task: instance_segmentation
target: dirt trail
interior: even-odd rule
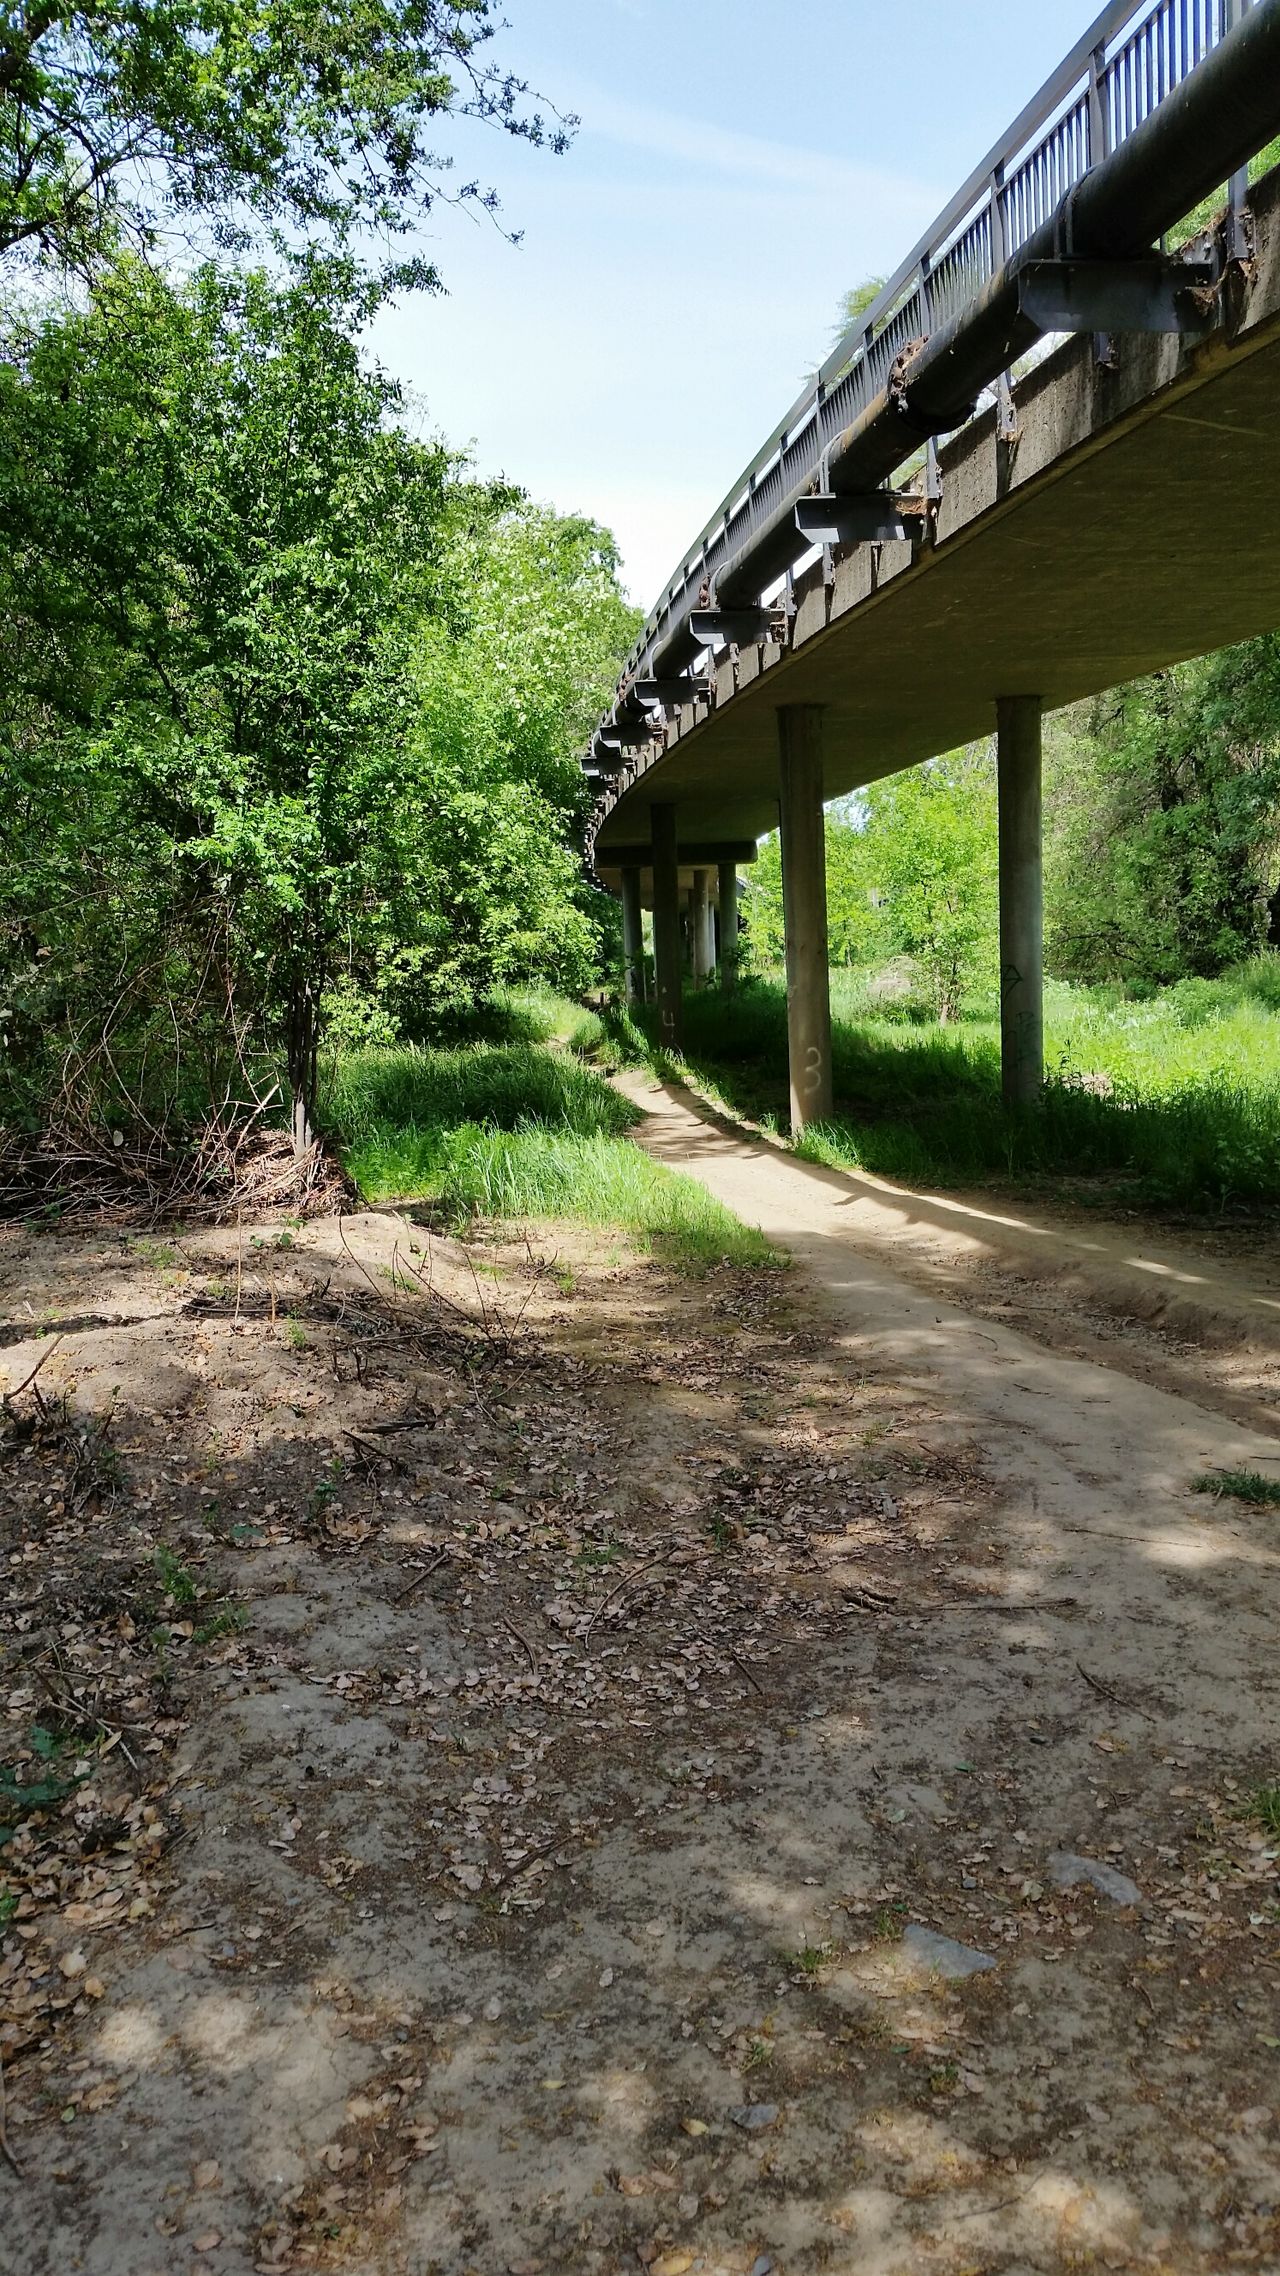
[[[1280,1256],[1271,1240],[1254,1242],[1244,1261],[1224,1255],[1222,1238],[1184,1236],[1180,1244],[1153,1234],[1150,1226],[1062,1222],[1040,1211],[975,1195],[935,1195],[900,1187],[866,1173],[830,1170],[800,1161],[777,1143],[727,1120],[681,1085],[661,1086],[630,1072],[617,1085],[647,1112],[642,1142],[663,1160],[699,1174],[752,1223],[767,1209],[780,1236],[834,1238],[983,1317],[1024,1330],[1061,1354],[1099,1359],[1108,1366],[1183,1393],[1259,1430],[1280,1435]]]
[[[78,1735],[87,1780],[59,1816],[22,1825],[0,1858],[17,1896],[0,1961],[0,2040],[16,2174],[0,2166],[0,2266],[21,2276],[332,2271],[358,2276],[1057,2276],[1089,2268],[1190,2276],[1280,2268],[1280,1843],[1246,1805],[1276,1775],[1278,1516],[1189,1491],[1202,1468],[1278,1461],[1276,1441],[1180,1396],[1042,1345],[912,1285],[848,1237],[842,1185],[709,1127],[678,1099],[646,1088],[644,1139],[788,1245],[798,1268],[681,1280],[612,1243],[551,1233],[466,1254],[395,1217],[146,1244],[7,1235],[3,1365],[12,1388],[46,1362],[5,1418],[0,1633],[10,1748],[42,1724]],[[155,1605],[182,1574],[192,1602]]]

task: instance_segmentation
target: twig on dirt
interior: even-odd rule
[[[770,1695],[757,1678],[751,1668],[727,1642],[710,1637],[702,1630],[696,1628],[691,1632],[711,1650],[721,1652],[733,1662],[750,1686],[763,1699]]]
[[[490,1886],[495,1889],[504,1888],[535,1865],[555,1853],[563,1844],[564,1836],[558,1833],[553,1839],[529,1852],[517,1863],[505,1869]]]
[[[538,1662],[534,1649],[528,1639],[516,1624],[504,1614],[501,1623],[523,1648],[529,1659],[531,1670],[536,1677],[538,1671]]]
[[[1147,1719],[1154,1719],[1149,1710],[1135,1702],[1094,1676],[1077,1660],[1076,1669],[1089,1688],[1104,1699],[1126,1711],[1138,1713]]]
[[[29,1388],[45,1365],[62,1342],[63,1337],[60,1333],[49,1345],[22,1383],[1,1395],[0,1403],[7,1407]]]
[[[8,2141],[7,2132],[7,2101],[2,2060],[0,2062],[0,2153],[8,2164],[19,2181],[25,2181],[25,2176]]]
[[[410,1582],[393,1596],[392,1603],[399,1604],[405,1602],[439,1566],[449,1558],[451,1551],[446,1548],[441,1550],[431,1562],[419,1568]]]
[[[983,2204],[949,2216],[956,2221],[972,2218],[988,2216],[994,2213],[1022,2203],[1033,2194],[1039,2177],[1037,2176],[1026,2189],[990,2204]]]
[[[118,1745],[136,1776],[141,1779],[142,1774],[140,1764],[130,1748],[120,1725],[109,1722],[75,1697],[74,1693],[61,1694],[39,1667],[34,1669],[52,1704],[62,1712],[82,1721],[88,1721],[107,1736],[111,1746]],[[148,1724],[132,1723],[127,1727],[135,1730],[149,1729]]]
[[[344,1427],[342,1434],[358,1452],[368,1472],[372,1472],[375,1466],[385,1462],[403,1471],[408,1466],[404,1458],[392,1449],[375,1445],[360,1432]]]
[[[356,1256],[346,1236],[344,1220],[339,1216],[338,1223],[338,1230],[341,1243],[349,1258],[369,1284],[384,1305],[388,1303],[387,1291],[379,1286],[361,1259]]]
[[[584,1647],[595,1625],[615,1599],[646,1573],[655,1570],[663,1564],[670,1552],[666,1551],[635,1570],[623,1575],[592,1613],[584,1630],[582,1639]]]
[[[844,1605],[875,1613],[906,1619],[953,1616],[984,1613],[1030,1617],[1056,1611],[1078,1608],[1078,1600],[1070,1597],[1040,1600],[1026,1603],[992,1598],[954,1598],[943,1602],[903,1604],[899,1597],[883,1597],[872,1591],[858,1587],[841,1592]]]
[[[901,1609],[898,1596],[888,1596],[862,1586],[853,1586],[841,1591],[842,1602],[848,1606],[855,1606],[859,1609],[875,1613],[892,1613]],[[911,1612],[938,1609],[942,1607],[911,1607]]]
[[[594,1626],[616,1597],[651,1572],[668,1563],[682,1551],[683,1543],[669,1547],[659,1555],[624,1575],[593,1612],[581,1636],[584,1647]],[[709,1562],[719,1552],[709,1552],[704,1556],[693,1559],[685,1569],[690,1571],[695,1566]]]

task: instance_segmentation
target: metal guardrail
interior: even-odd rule
[[[1111,0],[1063,62],[986,157],[833,351],[721,502],[664,590],[624,666],[621,688],[650,668],[669,632],[766,522],[782,497],[820,471],[826,449],[883,391],[903,350],[968,309],[1005,264],[1054,214],[1066,194],[1139,127],[1184,82],[1252,4],[1250,0]]]

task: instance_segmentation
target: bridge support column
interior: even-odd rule
[[[709,869],[699,868],[693,871],[690,899],[690,930],[692,975],[695,988],[705,988],[714,962],[710,934]]]
[[[644,960],[640,870],[635,867],[626,867],[621,874],[621,884],[624,978],[624,1000],[628,1006],[644,1001]]]
[[[997,701],[997,722],[1002,1088],[1007,1106],[1032,1105],[1040,1096],[1043,1080],[1042,699],[1018,695]]]
[[[654,948],[659,1040],[664,1050],[679,1051],[682,1041],[682,951],[679,877],[675,805],[663,802],[651,806]]]
[[[780,819],[787,987],[791,1115],[793,1130],[830,1117],[833,1110],[823,791],[822,728],[823,706],[791,705],[778,707],[780,755]]]
[[[718,864],[718,890],[720,941],[719,976],[722,991],[731,993],[736,985],[739,945],[738,875],[736,862],[728,861]]]

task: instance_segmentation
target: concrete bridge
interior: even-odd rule
[[[1010,1103],[1033,1101],[1042,1081],[1040,720],[1048,710],[1172,662],[1280,625],[1280,171],[1250,180],[1250,163],[1280,132],[1280,0],[1113,0],[842,341],[704,529],[650,616],[584,764],[601,788],[591,836],[597,874],[622,897],[629,994],[641,988],[640,906],[651,904],[661,1033],[676,1048],[681,1036],[682,909],[687,906],[695,979],[710,972],[718,904],[721,978],[733,983],[738,867],[764,832],[781,828],[793,1123],[832,1112],[823,801],[995,731],[998,743],[1003,1083]]]

